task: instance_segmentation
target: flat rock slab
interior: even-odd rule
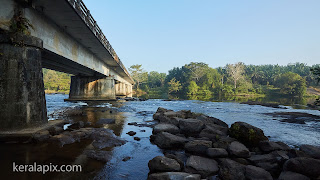
[[[48,123],[42,126],[33,128],[27,128],[18,130],[6,131],[1,131],[0,134],[0,142],[7,142],[11,141],[20,142],[24,142],[29,140],[36,134],[44,131],[50,129],[50,128],[55,126],[59,127],[63,127],[63,125],[67,122],[64,120],[51,120],[53,121],[48,121]]]

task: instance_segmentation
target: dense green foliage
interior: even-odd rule
[[[130,68],[136,82],[140,85],[135,87],[147,93],[155,94],[155,92],[160,93],[190,95],[188,96],[201,95],[210,96],[214,95],[225,96],[266,94],[269,89],[279,94],[291,96],[302,96],[305,94],[307,86],[317,86],[317,76],[310,71],[312,68],[315,74],[320,72],[319,65],[308,66],[302,63],[289,64],[285,66],[275,65],[246,65],[240,62],[235,64],[228,64],[224,67],[220,67],[215,69],[208,66],[208,64],[196,62],[192,62],[181,67],[176,67],[170,70],[166,76],[166,74],[153,71],[149,73],[143,70],[141,65],[135,65]],[[135,74],[139,71],[139,75]],[[135,77],[140,77],[137,80]]]
[[[281,74],[277,79],[275,83],[276,83],[276,86],[280,88],[280,92],[283,94],[285,94],[295,96],[302,96],[305,94],[306,90],[306,84],[305,79],[304,79],[299,75],[295,73],[291,72],[286,72],[288,73]]]
[[[47,92],[68,92],[70,88],[71,75],[69,74],[64,73],[47,69],[43,68],[43,72],[44,86],[45,90],[47,90]]]

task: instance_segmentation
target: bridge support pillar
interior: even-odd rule
[[[71,78],[71,84],[70,89],[69,100],[112,100],[116,99],[115,90],[115,82],[113,77],[106,77],[101,79],[101,77],[90,77],[78,76],[74,76],[72,77]]]
[[[42,69],[41,58],[42,40],[34,37],[21,35],[9,35],[0,30],[0,130],[12,130],[38,126],[47,123],[47,113],[44,89]]]
[[[118,81],[117,80],[115,86],[116,96],[123,97],[132,97],[132,85],[130,84],[128,84]]]

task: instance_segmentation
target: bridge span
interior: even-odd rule
[[[132,97],[132,86],[134,82],[127,70],[92,16],[89,11],[81,0],[0,0],[0,124],[1,122],[0,130],[5,130],[39,125],[47,122],[47,116],[43,83],[42,68],[46,68],[72,74],[69,98],[73,100],[107,100],[114,99],[118,96]],[[27,24],[28,22],[33,26],[25,33],[17,33],[21,24]]]

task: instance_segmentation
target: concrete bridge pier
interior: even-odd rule
[[[71,79],[71,84],[70,89],[69,100],[112,100],[116,99],[115,88],[115,82],[114,77],[111,76],[102,78],[101,77],[81,76],[72,76]]]
[[[132,97],[132,85],[131,85],[118,81],[115,82],[115,86],[116,96],[119,97]]]
[[[47,123],[47,113],[44,89],[42,69],[41,58],[42,44],[42,40],[36,37],[20,35],[10,35],[0,30],[0,130],[13,130],[42,125]]]

